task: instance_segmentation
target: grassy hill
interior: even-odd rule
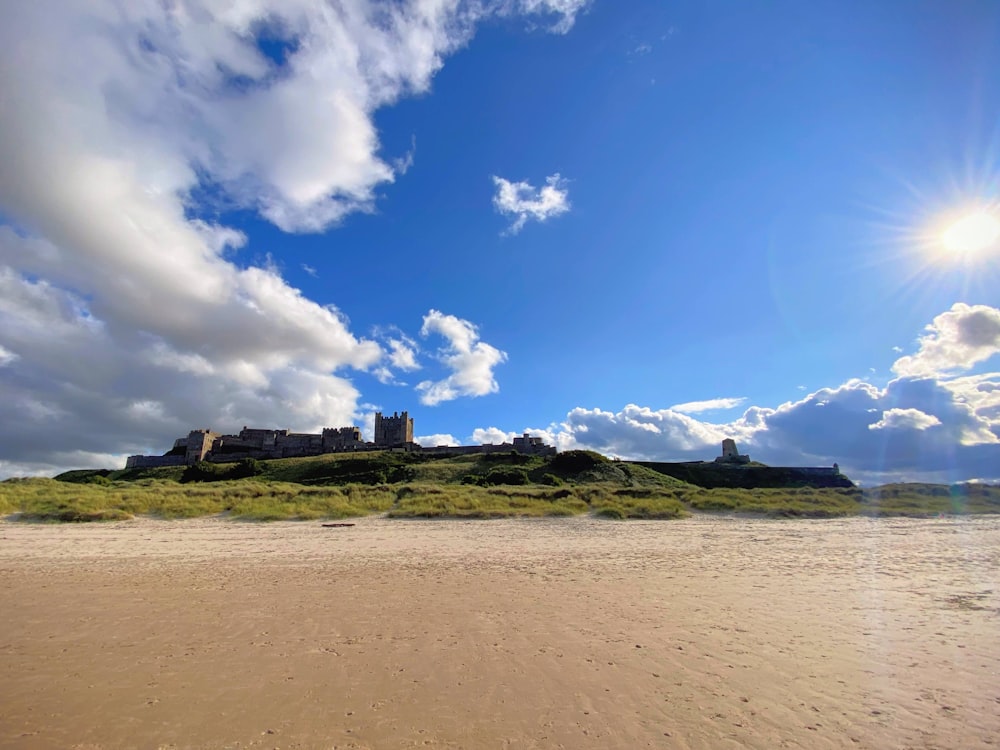
[[[524,455],[514,452],[445,457],[416,453],[381,451],[322,455],[311,457],[239,462],[223,464],[203,463],[193,467],[184,466],[115,470],[74,470],[56,476],[59,481],[81,484],[102,484],[121,481],[132,482],[149,479],[173,481],[184,483],[221,481],[254,477],[260,481],[286,482],[316,486],[354,484],[395,484],[405,482],[430,482],[484,486],[538,484],[558,487],[562,482],[585,483],[612,483],[624,486],[683,487],[686,483],[634,463],[611,461],[602,455],[588,451],[569,451],[546,457]]]
[[[680,518],[697,511],[774,517],[931,516],[942,514],[1000,513],[1000,488],[980,485],[944,485],[900,484],[862,490],[855,487],[703,487],[665,474],[642,464],[611,460],[590,451],[568,451],[547,458],[509,453],[443,457],[414,453],[370,452],[275,460],[129,470],[82,470],[67,472],[54,479],[23,479],[0,482],[0,515],[16,514],[26,520],[59,521],[120,520],[140,515],[177,518],[222,514],[230,517],[257,520],[343,518],[382,512],[393,518],[559,516],[587,513],[606,518]]]

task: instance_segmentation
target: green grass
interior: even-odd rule
[[[694,510],[706,512],[726,512],[776,517],[828,518],[860,514],[860,491],[856,489],[804,488],[776,489],[735,489],[696,489],[682,494],[683,501]]]
[[[513,517],[571,516],[587,512],[589,506],[571,490],[547,488],[528,488],[431,485],[412,485],[400,489],[397,506],[388,512],[390,518],[476,518],[481,519]]]
[[[585,496],[596,516],[615,520],[628,519],[674,519],[686,517],[691,514],[672,490],[659,488],[609,490],[602,487],[593,489]]]
[[[395,503],[396,492],[384,486],[311,487],[294,484],[243,480],[223,483],[185,484],[169,481],[147,479],[136,482],[113,482],[109,485],[74,484],[47,479],[11,480],[0,483],[0,510],[6,514],[20,513],[23,520],[50,521],[81,521],[124,520],[141,514],[165,518],[189,518],[224,513],[236,518],[251,520],[283,520],[354,517],[387,510]]]
[[[635,463],[611,460],[590,451],[567,451],[550,458],[503,453],[440,457],[415,453],[365,452],[260,461],[254,465],[257,477],[231,480],[235,464],[124,470],[84,470],[68,472],[53,480],[10,480],[0,483],[0,514],[22,513],[25,518],[61,521],[116,520],[143,514],[167,518],[180,518],[225,513],[233,517],[259,520],[341,518],[384,512],[395,518],[426,517],[484,518],[574,515],[588,512],[604,518],[680,518],[692,512],[738,514],[770,517],[917,516],[1000,513],[1000,486],[901,484],[862,490],[855,487],[703,488]]]
[[[878,516],[924,516],[978,514],[991,514],[1000,513],[1000,486],[994,486],[977,484],[935,485],[914,483],[910,484],[892,484],[864,490],[860,502],[862,514]]]

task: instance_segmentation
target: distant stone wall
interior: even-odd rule
[[[787,468],[784,470],[792,470],[802,475],[811,476],[836,476],[840,475],[839,469],[834,467],[796,467],[792,468]],[[774,467],[778,469],[783,467]]]
[[[524,454],[544,456],[557,454],[557,449],[539,442],[528,445],[521,443],[515,437],[515,443],[489,444],[466,446],[440,446],[416,448],[421,454],[436,456],[451,456],[490,453],[506,453],[515,452]]]
[[[184,465],[186,462],[185,456],[179,455],[166,455],[156,456],[134,455],[128,457],[126,463],[125,469],[142,468],[149,468]]]
[[[513,451],[534,455],[555,455],[556,448],[544,444],[543,439],[525,434],[508,443],[498,445],[421,447],[413,441],[413,420],[406,411],[385,417],[378,411],[375,416],[375,443],[362,441],[360,428],[355,426],[323,429],[321,433],[293,433],[286,430],[257,429],[244,426],[238,435],[215,433],[208,429],[191,431],[188,436],[174,440],[173,456],[131,456],[125,467],[190,465],[202,461],[225,463],[251,458],[259,460],[312,456],[330,453],[383,450],[420,452],[432,455],[459,455]]]

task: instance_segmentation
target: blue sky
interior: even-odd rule
[[[193,426],[233,431],[246,424],[304,430],[355,423],[369,430],[374,410],[409,410],[425,442],[495,442],[528,429],[565,448],[586,447],[629,458],[711,459],[726,435],[767,464],[839,465],[862,481],[1000,479],[1000,41],[1000,6],[993,2],[773,3],[537,0],[346,3],[185,0],[169,10],[157,3],[18,6],[0,37],[0,296],[0,476],[122,464],[130,453],[161,452]],[[948,228],[978,216],[971,240],[955,243]]]

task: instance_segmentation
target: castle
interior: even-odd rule
[[[557,453],[554,447],[545,445],[543,439],[525,434],[508,443],[473,446],[443,446],[424,448],[414,442],[413,419],[404,411],[388,417],[376,411],[374,425],[374,442],[363,441],[358,426],[325,428],[319,433],[295,433],[288,430],[275,430],[244,427],[238,434],[220,434],[208,429],[192,430],[187,436],[176,439],[172,449],[163,455],[136,455],[128,457],[125,469],[167,466],[190,465],[203,461],[222,463],[250,458],[262,460],[359,451],[394,450],[424,452],[434,455],[460,455],[469,453],[514,451],[534,455],[551,455]]]

